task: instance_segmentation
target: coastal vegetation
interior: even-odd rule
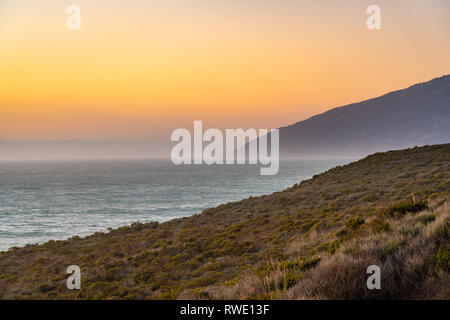
[[[76,237],[63,241],[50,241],[41,245],[29,245],[0,252],[0,299],[295,299],[449,299],[449,261],[450,243],[449,234],[450,212],[448,201],[450,190],[450,143],[373,154],[359,161],[343,166],[339,166],[301,182],[283,191],[260,197],[253,197],[207,209],[199,214],[162,223],[137,223],[103,233],[99,232],[84,238]],[[366,286],[366,267],[373,264],[380,266],[382,273],[382,290],[368,290]],[[66,268],[72,264],[81,267],[82,281],[81,290],[68,290]]]

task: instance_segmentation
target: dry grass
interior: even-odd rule
[[[231,287],[211,289],[210,294],[212,298],[222,299],[241,298],[302,299],[450,299],[450,284],[448,271],[448,255],[447,264],[437,263],[438,248],[446,248],[447,254],[450,247],[449,229],[450,223],[450,209],[447,202],[437,208],[423,211],[415,215],[408,215],[402,219],[390,219],[391,227],[389,231],[379,234],[366,234],[346,243],[339,250],[336,254],[323,257],[318,265],[305,273],[299,273],[300,281],[290,289],[279,285],[285,277],[289,277],[289,272],[279,267],[263,277],[249,276]],[[366,270],[369,265],[380,265],[382,276],[382,290],[368,290],[366,286],[367,275]]]
[[[309,273],[306,279],[287,292],[285,296],[290,299],[302,299],[306,298],[325,299],[450,299],[450,286],[448,270],[445,266],[436,264],[436,257],[439,247],[450,248],[449,234],[450,218],[450,210],[447,203],[434,210],[426,210],[417,215],[411,215],[393,222],[390,232],[359,238],[346,244],[337,254],[324,260],[320,265]],[[382,290],[368,290],[365,284],[367,267],[373,264],[380,266],[382,274]],[[435,220],[424,224],[425,218],[431,216],[435,216]]]
[[[334,168],[281,192],[221,205],[194,216],[162,223],[135,224],[84,238],[75,237],[65,241],[51,241],[42,245],[30,245],[0,253],[0,298],[51,299],[178,299],[189,297],[199,299],[220,298],[303,299],[330,298],[425,298],[448,297],[448,289],[442,284],[448,282],[448,270],[443,267],[448,259],[448,209],[442,205],[448,198],[450,191],[450,144],[374,154],[353,164]],[[383,271],[382,293],[365,292],[365,269],[369,263],[379,264]],[[66,268],[73,264],[80,265],[82,272],[82,290],[71,291],[66,288]],[[433,212],[410,213],[429,201]]]

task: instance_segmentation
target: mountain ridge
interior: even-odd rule
[[[359,102],[337,107],[299,122],[279,128],[280,132],[280,154],[331,155],[364,155],[379,151],[443,143],[450,141],[450,75],[445,75],[426,82],[417,83],[407,88],[393,91],[377,97]]]

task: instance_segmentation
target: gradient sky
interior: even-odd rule
[[[225,0],[109,1],[0,0],[0,140],[121,139],[153,140],[168,141],[172,130],[182,127],[192,128],[193,120],[203,120],[205,127],[230,128],[274,128],[290,124],[337,106],[359,101],[450,73],[450,0],[355,0],[345,1]],[[371,4],[380,5],[382,12],[382,31],[371,31],[366,28],[366,7]],[[69,31],[66,26],[66,9],[71,3],[81,6],[82,22],[80,31]]]

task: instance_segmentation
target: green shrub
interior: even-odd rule
[[[392,206],[388,208],[387,213],[392,216],[398,216],[403,215],[407,213],[415,213],[428,209],[428,205],[424,202],[419,202],[415,203],[400,203],[393,205]]]
[[[335,254],[341,243],[341,240],[337,239],[329,243],[328,247],[328,251],[331,255]]]
[[[358,216],[351,217],[351,218],[347,220],[346,225],[349,229],[350,228],[354,229],[363,224],[364,224],[365,221],[361,216],[357,215]]]
[[[435,221],[436,217],[436,215],[432,214],[428,214],[430,215],[424,215],[419,217],[419,221],[423,224],[426,225],[431,222]]]
[[[279,287],[284,289],[288,289],[292,287],[297,284],[299,280],[303,277],[301,273],[298,273],[290,271],[285,274],[279,284]]]
[[[159,298],[165,300],[175,300],[177,297],[179,293],[180,289],[178,288],[172,288],[168,291],[164,292],[159,295]]]
[[[139,283],[144,283],[149,282],[153,279],[154,275],[154,272],[150,270],[144,270],[144,271],[136,275],[135,280]]]
[[[344,237],[348,235],[348,230],[345,228],[343,228],[337,232],[336,235],[336,236],[340,237]]]
[[[449,247],[443,248],[445,247],[441,245],[435,256],[435,262],[434,260],[436,266],[444,269],[445,270],[449,270],[450,268],[450,249]]]
[[[224,285],[227,286],[232,286],[236,284],[237,284],[240,279],[239,275],[238,277],[236,277],[230,280],[226,281],[225,281]]]
[[[389,230],[390,228],[390,227],[389,223],[383,220],[382,218],[378,217],[377,218],[373,220],[370,224],[370,226],[372,230],[373,233],[381,233]]]
[[[315,257],[310,259],[299,259],[296,261],[285,261],[278,263],[268,263],[262,266],[260,266],[255,270],[257,277],[261,278],[268,275],[272,272],[277,270],[281,270],[287,272],[295,271],[300,272],[304,272],[309,269],[315,266],[320,262],[321,258],[319,257]]]
[[[321,258],[319,257],[313,257],[315,258],[307,259],[308,260],[303,259],[299,260],[299,261],[292,264],[291,265],[291,269],[297,269],[303,272],[314,267],[315,266],[320,262]]]

